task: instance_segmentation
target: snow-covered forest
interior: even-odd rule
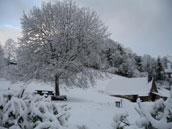
[[[21,19],[22,35],[17,42],[12,39],[8,39],[3,46],[0,44],[0,129],[34,129],[94,129],[98,128],[103,129],[136,129],[140,128],[145,129],[172,129],[172,65],[172,56],[167,56],[155,58],[150,55],[139,56],[130,49],[111,39],[108,29],[95,12],[87,8],[80,7],[74,2],[69,0],[52,3],[43,3],[41,7],[33,7],[29,13],[24,13]],[[160,98],[155,101],[143,102],[138,98],[135,104],[126,99],[110,96],[104,92],[104,90],[111,77],[117,77],[134,78],[145,77],[149,79],[153,77],[158,89],[162,89],[166,91],[168,97],[165,99]],[[68,101],[52,101],[50,96],[40,96],[35,90],[46,90],[52,90],[55,96],[66,95]],[[121,108],[116,107],[115,102],[119,100],[122,104]]]

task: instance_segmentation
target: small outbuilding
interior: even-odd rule
[[[108,84],[105,89],[105,93],[109,94],[109,95],[117,97],[124,98],[131,100],[132,102],[136,102],[137,98],[139,98],[143,101],[153,101],[159,98],[159,96],[157,94],[158,92],[156,84],[153,80],[149,82],[148,81],[147,77],[133,78],[129,78],[118,76],[115,75],[115,76],[111,78],[110,82]]]

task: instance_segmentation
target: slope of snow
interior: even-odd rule
[[[146,77],[136,78],[127,78],[119,76],[117,76],[115,75],[109,82],[105,90],[105,92],[111,95],[133,95],[137,94],[141,96],[147,96],[150,91],[152,82],[148,83]]]

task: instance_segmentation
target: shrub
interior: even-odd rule
[[[171,129],[172,127],[172,90],[167,100],[165,101],[162,99],[157,100],[149,110],[148,109],[148,108],[139,101],[137,103],[139,108],[137,110],[140,115],[141,118],[140,119],[136,121],[136,125],[141,128],[141,127],[145,127],[149,129]]]
[[[69,108],[65,105],[64,104],[60,105],[57,103],[52,102],[50,98],[46,98],[42,96],[36,95],[25,94],[25,95],[21,97],[21,95],[13,93],[9,91],[4,94],[0,96],[0,126],[1,126],[12,129],[18,129],[16,128],[23,129],[33,129],[31,128],[40,129],[58,129],[63,127],[67,127],[67,121],[69,117],[70,116],[68,112]]]

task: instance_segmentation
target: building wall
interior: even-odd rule
[[[150,101],[150,98],[152,97],[148,96],[139,96],[139,97],[143,102],[146,101]]]
[[[133,102],[136,102],[139,97],[143,102],[148,101],[154,101],[160,98],[161,97],[155,94],[151,93],[150,92],[149,96],[145,96],[131,95],[110,95],[112,96],[122,98],[127,99]],[[163,97],[163,99],[164,99],[164,98]]]
[[[133,102],[137,102],[136,101],[138,97],[138,95],[112,95],[110,96],[118,97],[122,98],[127,99]]]

